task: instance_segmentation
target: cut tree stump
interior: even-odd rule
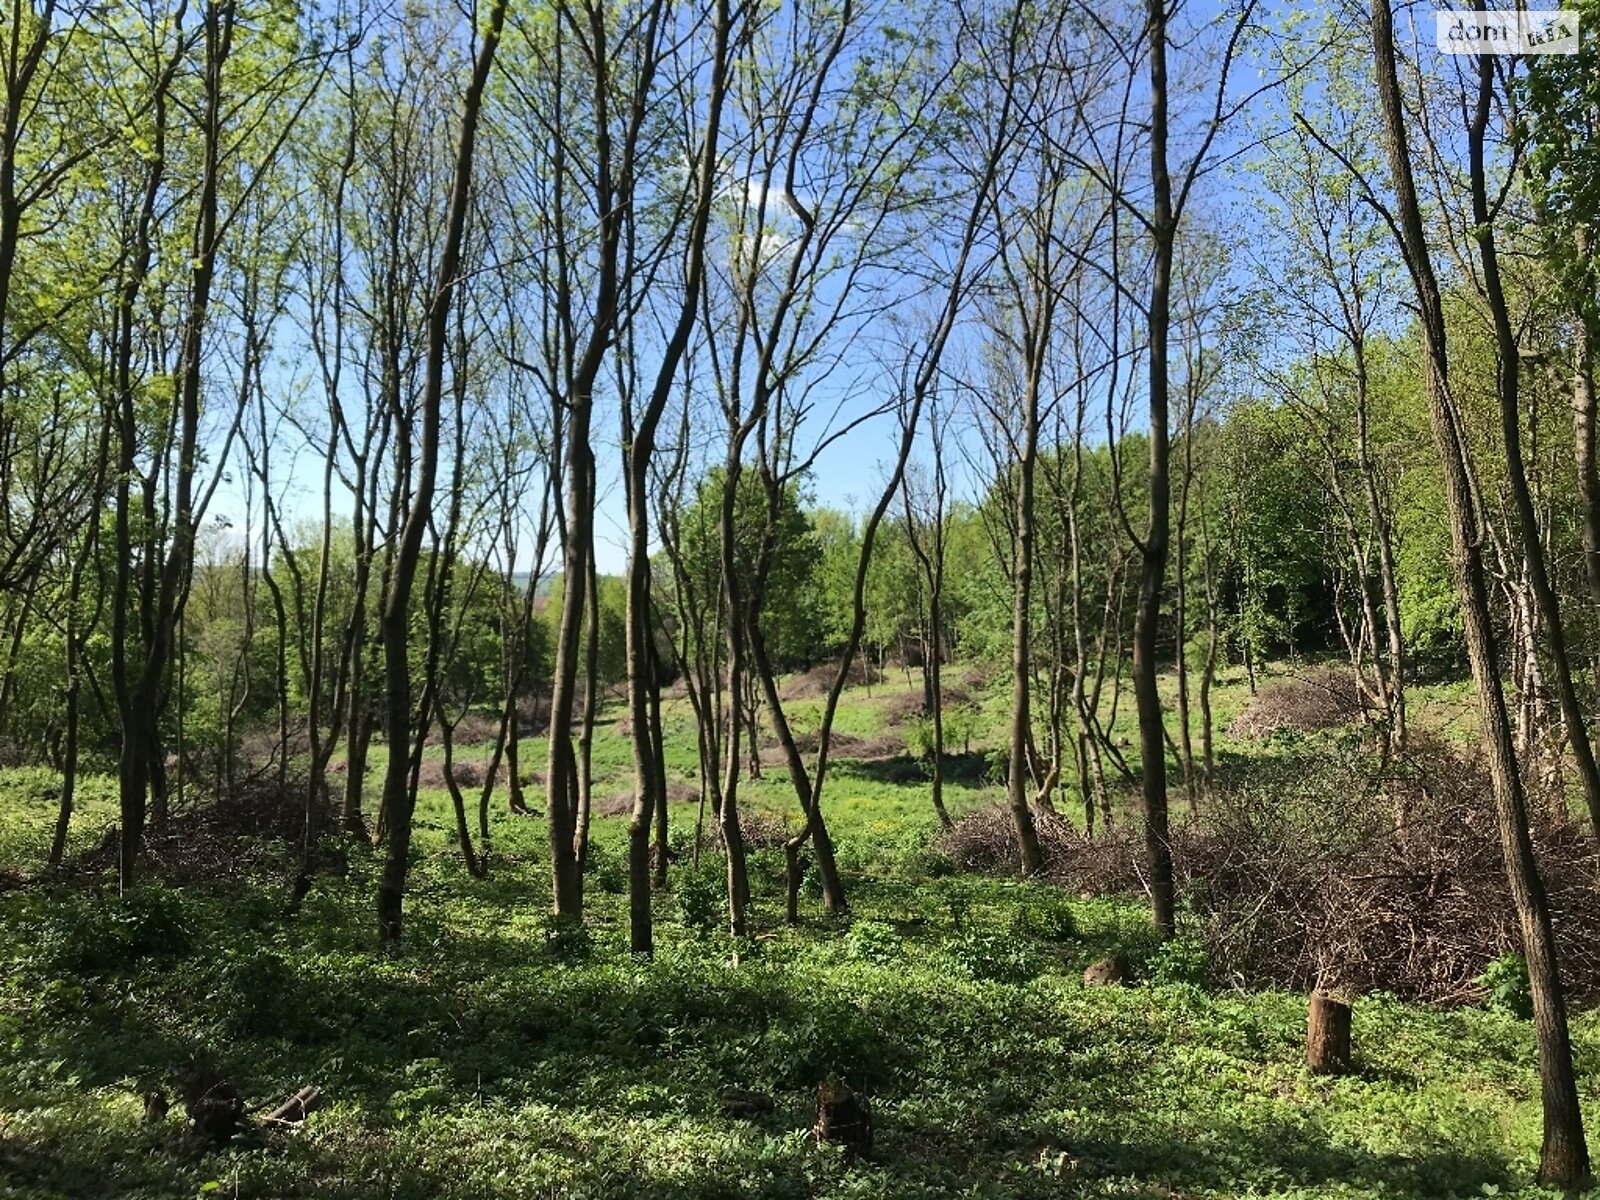
[[[321,1107],[324,1100],[324,1095],[320,1088],[310,1085],[303,1087],[261,1119],[268,1124],[296,1124],[304,1120],[307,1115]]]
[[[863,1158],[870,1156],[873,1142],[871,1110],[867,1099],[842,1083],[828,1082],[819,1086],[816,1099],[817,1117],[813,1132],[818,1141],[842,1146],[848,1155]]]
[[[1083,980],[1084,986],[1107,986],[1120,985],[1126,981],[1129,971],[1127,960],[1121,954],[1096,961],[1085,970]]]
[[[750,1120],[773,1110],[775,1102],[770,1095],[733,1086],[727,1086],[719,1092],[719,1106],[724,1116],[734,1119]]]
[[[1313,1072],[1324,1074],[1344,1073],[1351,1067],[1351,1005],[1321,991],[1312,993],[1309,1001],[1306,1049],[1307,1064]]]
[[[201,1054],[195,1056],[184,1066],[174,1073],[192,1130],[203,1141],[219,1147],[228,1143],[245,1125],[245,1107],[243,1099],[233,1084],[227,1080],[209,1058]]]

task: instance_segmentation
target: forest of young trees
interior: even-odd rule
[[[862,687],[910,691],[916,804],[937,836],[968,813],[948,793],[977,770],[1004,811],[1011,873],[1047,877],[1062,829],[1084,842],[1124,836],[1156,943],[1176,938],[1205,878],[1173,849],[1225,788],[1219,691],[1232,672],[1253,697],[1283,662],[1317,661],[1347,684],[1361,744],[1387,771],[1438,737],[1425,697],[1470,678],[1469,756],[1485,782],[1483,826],[1526,975],[1541,1121],[1538,1181],[1573,1188],[1590,1178],[1563,955],[1541,830],[1600,841],[1600,501],[1594,356],[1600,352],[1600,4],[1577,0],[1587,40],[1576,55],[1449,55],[1434,49],[1433,8],[1052,0],[332,0],[9,0],[0,32],[0,764],[47,781],[37,860],[11,862],[19,879],[68,888],[91,850],[119,896],[162,885],[147,844],[199,815],[270,809],[290,867],[272,883],[296,914],[357,848],[376,857],[359,919],[372,942],[398,953],[430,902],[413,877],[433,771],[455,873],[479,884],[512,873],[568,928],[594,907],[601,812],[621,820],[627,950],[652,955],[690,822],[693,860],[716,864],[716,926],[737,948],[774,917],[851,913],[862,824],[834,821],[854,757],[841,730]],[[789,797],[766,916],[752,837],[776,785]],[[542,851],[500,845],[511,818],[540,831]],[[620,811],[598,782],[606,756],[627,783]],[[691,759],[670,762],[680,717]]]

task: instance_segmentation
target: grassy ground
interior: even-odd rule
[[[600,819],[585,933],[548,923],[543,823],[496,815],[494,877],[472,882],[460,867],[443,793],[423,795],[405,946],[387,954],[372,946],[373,857],[353,848],[346,874],[323,878],[296,919],[281,917],[282,875],[270,863],[238,880],[115,896],[109,887],[0,892],[0,1197],[261,1197],[1005,1197],[1423,1197],[1529,1193],[1540,1130],[1531,1028],[1485,1010],[1432,1011],[1370,996],[1355,1007],[1359,1071],[1340,1080],[1310,1076],[1303,1067],[1304,998],[1207,990],[1188,944],[1157,952],[1137,905],[1068,897],[1048,887],[954,875],[929,845],[934,823],[925,785],[893,758],[842,764],[827,800],[852,894],[853,922],[809,918],[798,930],[781,926],[781,861],[773,850],[755,856],[756,931],[739,946],[698,924],[718,903],[712,863],[697,875],[684,856],[661,903],[659,955],[649,964],[627,956],[621,819]],[[139,1094],[203,1047],[254,1106],[315,1082],[332,1100],[300,1129],[208,1151],[184,1137],[179,1113],[146,1125]],[[814,1086],[832,1076],[869,1090],[878,1139],[871,1159],[852,1163],[807,1137]],[[48,775],[0,774],[0,864],[30,873],[40,859],[51,813]],[[850,695],[845,730],[882,748],[900,733],[884,714],[896,685]],[[1574,1032],[1590,1129],[1600,1123],[1600,1020],[1580,1014]],[[627,743],[610,724],[597,737],[598,797],[625,790]],[[752,1124],[720,1115],[716,1093],[728,1084],[770,1091],[777,1107]],[[1087,989],[1078,980],[1086,963],[1116,949],[1134,960],[1131,986]],[[112,812],[108,784],[88,786],[74,848],[92,847]],[[673,778],[693,785],[693,733],[675,708],[668,740]],[[793,799],[777,768],[748,792],[755,806],[793,815]],[[1230,677],[1216,698],[1220,725],[1248,701],[1242,683]],[[951,789],[958,810],[993,798],[980,778]],[[692,828],[694,804],[678,804],[674,824]],[[1270,752],[1226,743],[1230,755]]]

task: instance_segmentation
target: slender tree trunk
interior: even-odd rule
[[[1201,716],[1202,760],[1202,789],[1209,799],[1214,779],[1214,727],[1211,703],[1211,693],[1215,681],[1220,641],[1219,620],[1219,602],[1213,576],[1213,561],[1202,492],[1201,518],[1203,569],[1206,605],[1207,637],[1206,653],[1199,693]]]
[[[1140,782],[1144,821],[1148,878],[1154,924],[1161,936],[1170,938],[1175,933],[1175,900],[1168,822],[1165,733],[1157,681],[1157,642],[1168,551],[1170,489],[1168,411],[1168,351],[1171,274],[1176,229],[1167,159],[1166,0],[1149,0],[1147,30],[1150,47],[1152,227],[1153,255],[1149,309],[1149,523],[1140,549],[1141,573],[1134,630],[1132,670],[1140,734]]]
[[[1403,629],[1400,612],[1400,597],[1391,518],[1379,492],[1377,467],[1372,458],[1370,447],[1367,374],[1364,342],[1358,339],[1355,345],[1357,401],[1357,454],[1369,516],[1378,550],[1378,561],[1388,653],[1388,690],[1390,706],[1390,744],[1393,751],[1404,751],[1407,741],[1407,716],[1405,695],[1406,669]]]
[[[949,830],[955,826],[945,804],[943,792],[945,772],[945,743],[942,674],[943,641],[942,586],[942,532],[935,531],[935,553],[941,561],[934,569],[930,592],[930,645],[928,649],[928,670],[931,694],[931,717],[933,728],[933,755],[931,789],[932,804],[943,828]]]
[[[662,666],[656,640],[652,637],[650,641],[650,663],[655,682],[649,692],[649,719],[651,747],[651,766],[654,772],[654,792],[653,886],[657,891],[666,888],[669,859],[669,810],[667,786],[661,696]]]
[[[1587,1186],[1590,1175],[1555,944],[1548,906],[1529,834],[1527,806],[1497,668],[1495,641],[1470,482],[1450,395],[1444,310],[1427,245],[1411,169],[1405,114],[1397,76],[1392,20],[1388,0],[1373,0],[1371,12],[1378,88],[1401,241],[1416,289],[1427,345],[1426,380],[1432,429],[1442,466],[1464,631],[1477,693],[1504,860],[1520,928],[1533,996],[1535,1033],[1539,1054],[1545,1129],[1538,1178],[1543,1185],[1571,1188]]]
[[[649,464],[655,448],[655,436],[696,320],[705,262],[705,244],[716,185],[717,151],[729,58],[729,0],[717,0],[714,11],[713,44],[706,124],[696,168],[694,202],[685,252],[685,289],[674,326],[657,369],[655,383],[637,427],[630,432],[626,465],[630,539],[626,612],[628,697],[635,773],[635,792],[629,831],[630,942],[634,953],[652,953],[651,886],[665,886],[667,862],[667,804],[660,704],[660,667],[651,617],[651,572],[649,556]],[[657,830],[653,881],[649,838],[652,819]]]
[[[1574,684],[1559,600],[1547,572],[1541,532],[1525,470],[1521,440],[1519,354],[1501,281],[1484,162],[1484,139],[1490,115],[1494,84],[1492,56],[1479,57],[1479,84],[1477,104],[1469,136],[1470,178],[1484,289],[1494,323],[1497,352],[1497,384],[1508,481],[1520,529],[1528,579],[1550,651],[1551,667],[1568,741],[1583,787],[1592,830],[1600,837],[1600,771]]]
[[[504,22],[507,0],[494,0],[475,58],[465,99],[437,278],[428,311],[421,438],[412,500],[402,528],[381,621],[384,646],[388,751],[383,803],[388,836],[377,901],[380,941],[398,941],[402,930],[402,907],[408,867],[415,793],[411,778],[409,736],[413,714],[408,647],[410,601],[425,529],[429,522],[436,481],[445,360],[449,347],[449,322],[470,203],[474,147],[483,95]]]
[[[1043,857],[1030,805],[1028,748],[1031,737],[1030,703],[1032,665],[1031,642],[1031,591],[1034,550],[1034,485],[1039,421],[1038,388],[1031,379],[1027,398],[1018,474],[1013,572],[1012,713],[1009,735],[1008,800],[1019,845],[1021,873],[1026,876],[1036,873],[1042,865]]]
[[[130,672],[137,647],[129,628],[136,570],[134,542],[132,485],[136,475],[139,436],[134,365],[139,318],[137,306],[151,270],[157,207],[165,185],[167,96],[171,80],[184,56],[181,41],[154,84],[151,100],[153,130],[144,187],[129,249],[129,263],[120,281],[112,342],[117,456],[114,519],[115,569],[111,610],[111,665],[121,739],[118,752],[119,832],[119,885],[126,890],[134,882],[147,812],[150,749],[142,679]]]
[[[592,538],[589,544],[585,591],[584,668],[584,696],[581,710],[577,760],[577,807],[574,836],[574,851],[578,872],[577,884],[581,901],[592,814],[592,792],[593,780],[592,757],[594,730],[601,684],[598,675],[599,621],[598,587]],[[594,481],[591,475],[590,496],[594,495]]]
[[[1574,333],[1573,412],[1575,463],[1582,509],[1581,533],[1586,577],[1591,598],[1600,605],[1600,470],[1597,466],[1596,446],[1597,408],[1594,363],[1595,346],[1600,342],[1599,323],[1586,303],[1580,307]]]
[[[347,833],[367,841],[369,834],[362,809],[368,750],[372,733],[372,716],[368,700],[365,674],[366,670],[364,651],[367,637],[359,635],[352,663],[347,722],[349,732],[346,745],[346,772],[341,827]]]

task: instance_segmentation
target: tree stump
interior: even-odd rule
[[[242,1098],[232,1083],[225,1078],[211,1061],[202,1055],[198,1055],[175,1074],[190,1126],[199,1139],[216,1146],[226,1145],[244,1126],[245,1105]]]
[[[733,1086],[722,1088],[719,1094],[719,1106],[724,1116],[734,1119],[751,1120],[774,1109],[774,1101],[770,1095]]]
[[[814,1133],[817,1141],[841,1145],[848,1156],[865,1158],[870,1155],[872,1147],[872,1126],[870,1106],[866,1098],[842,1083],[828,1082],[819,1086],[816,1099],[817,1115]]]
[[[1120,985],[1126,981],[1128,974],[1128,963],[1122,955],[1117,955],[1096,961],[1084,971],[1083,980],[1084,986],[1105,986]]]
[[[1309,1000],[1306,1049],[1307,1064],[1313,1072],[1323,1074],[1342,1073],[1349,1070],[1351,1063],[1351,1006],[1325,992],[1313,992]]]

